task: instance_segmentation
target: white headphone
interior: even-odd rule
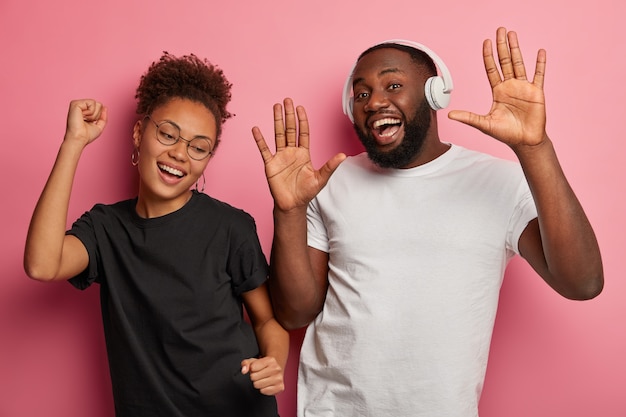
[[[427,54],[431,58],[438,68],[441,76],[433,76],[428,79],[425,84],[425,96],[431,108],[435,110],[439,110],[448,106],[450,101],[450,94],[453,89],[453,82],[449,71],[446,65],[436,53],[424,45],[411,41],[399,39],[393,39],[382,42],[376,46],[384,44],[394,44],[406,46],[419,50]],[[354,64],[344,85],[342,103],[344,114],[346,114],[353,123],[353,107],[354,99],[352,95],[352,81],[353,73],[358,61]]]

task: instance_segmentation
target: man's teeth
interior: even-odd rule
[[[401,123],[400,119],[388,117],[383,119],[377,120],[372,124],[372,129],[377,131],[378,136],[382,138],[390,137],[397,133],[400,127]]]
[[[402,122],[398,119],[394,118],[386,118],[375,121],[373,124],[373,128],[378,128],[384,125],[390,125],[399,124]]]
[[[160,169],[173,175],[181,177],[184,175],[183,172],[177,169],[168,166],[166,165],[160,164],[158,165]]]
[[[380,137],[390,137],[394,135],[394,134],[398,132],[399,128],[398,126],[393,126],[392,128],[388,129],[386,129],[383,133],[382,130],[379,134]]]

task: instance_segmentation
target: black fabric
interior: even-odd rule
[[[245,358],[258,356],[258,345],[250,325],[244,320],[241,293],[258,287],[267,279],[268,267],[259,243],[253,218],[246,213],[205,195],[194,192],[190,201],[180,210],[162,217],[150,219],[140,218],[135,212],[136,198],[111,205],[97,205],[75,222],[70,231],[84,243],[90,258],[89,268],[69,282],[82,290],[95,282],[100,284],[101,306],[117,417],[231,416],[277,416],[275,398],[262,395],[252,385],[248,376],[240,374],[240,361]]]

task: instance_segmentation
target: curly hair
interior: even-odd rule
[[[159,61],[155,61],[141,77],[135,96],[137,103],[137,114],[144,115],[149,114],[156,108],[168,102],[174,98],[183,98],[202,104],[215,115],[217,129],[215,149],[218,145],[223,123],[233,115],[225,109],[231,98],[231,85],[225,77],[222,70],[212,64],[207,59],[202,60],[193,54],[177,57],[165,51]]]

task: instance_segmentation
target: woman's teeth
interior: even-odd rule
[[[181,177],[184,175],[183,172],[177,169],[167,166],[168,165],[159,164],[158,167],[162,170],[172,175],[179,176],[177,177]]]

